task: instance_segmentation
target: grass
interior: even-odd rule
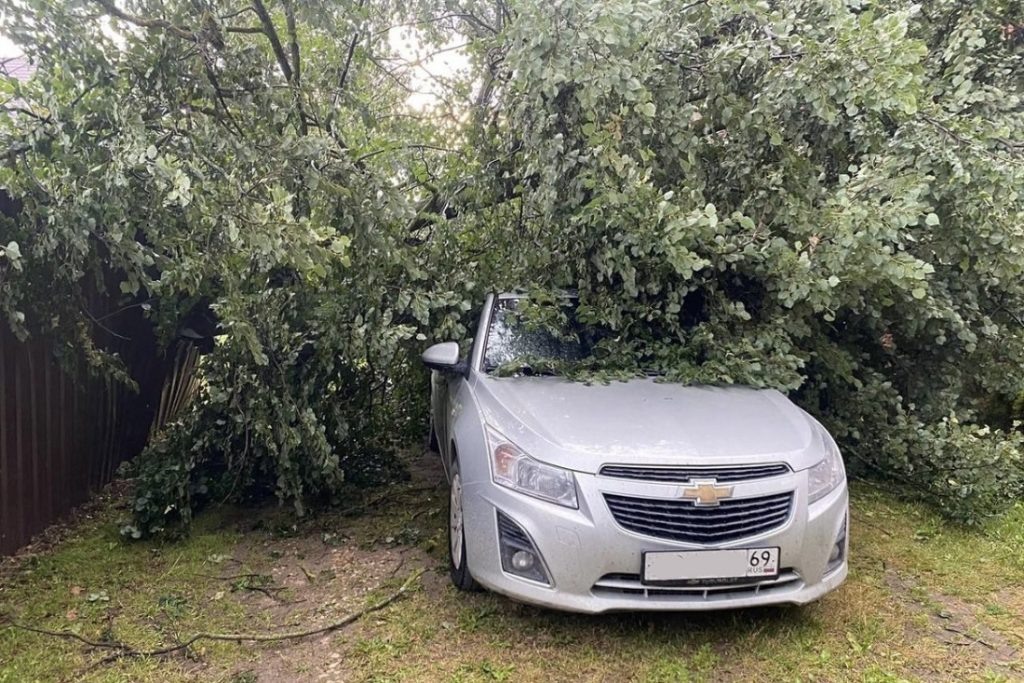
[[[427,466],[427,474],[400,489],[395,500],[373,496],[362,515],[331,513],[295,525],[280,509],[252,513],[220,508],[200,516],[190,538],[177,544],[123,543],[116,536],[117,498],[108,501],[50,548],[8,563],[0,577],[0,611],[23,623],[141,647],[167,645],[198,631],[242,632],[287,630],[325,623],[385,596],[417,568],[429,568],[409,597],[334,634],[276,644],[201,643],[184,655],[96,664],[105,654],[72,640],[60,640],[0,625],[0,681],[221,681],[234,683],[281,680],[398,681],[702,681],[747,680],[752,676],[777,681],[1024,680],[1024,562],[1024,505],[982,529],[966,529],[944,522],[926,507],[897,500],[886,490],[860,484],[853,488],[851,576],[841,589],[805,609],[784,607],[705,614],[628,614],[591,617],[543,611],[488,594],[459,594],[450,587],[444,572],[443,490],[435,485],[439,474]]]

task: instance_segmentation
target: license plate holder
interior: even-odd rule
[[[755,548],[691,550],[679,551],[649,551],[642,554],[641,582],[645,584],[656,585],[685,585],[689,583],[711,580],[733,580],[737,581],[773,578],[779,574],[779,547],[761,547]]]

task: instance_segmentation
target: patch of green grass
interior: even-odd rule
[[[343,599],[344,581],[359,565],[313,564],[325,555],[378,558],[399,551],[417,559],[384,576],[378,587],[347,597],[352,610],[387,596],[426,560],[428,572],[404,600],[329,638],[330,647],[345,665],[345,680],[382,681],[747,681],[752,675],[780,682],[864,680],[891,683],[924,679],[998,681],[1024,678],[1018,654],[1024,645],[1024,597],[1009,587],[1024,584],[1018,553],[1024,545],[1024,507],[980,530],[945,523],[928,507],[902,501],[875,486],[853,487],[851,573],[844,587],[813,605],[695,614],[621,614],[590,616],[559,613],[517,604],[495,594],[461,594],[449,586],[444,565],[444,501],[439,489],[408,484],[386,500],[371,492],[360,515],[340,510],[297,522],[281,511],[246,513],[242,525],[229,509],[203,514],[189,538],[177,544],[144,543],[125,545],[118,538],[112,509],[79,527],[71,538],[10,572],[0,589],[1,610],[19,621],[55,630],[70,629],[86,638],[121,641],[145,648],[170,644],[196,631],[267,631],[279,628],[256,589],[279,590],[274,566],[294,572],[291,587],[274,594],[290,599],[297,585],[321,591],[309,601]],[[215,681],[249,683],[287,675],[266,667],[269,659],[286,660],[292,674],[311,679],[321,670],[327,650],[306,642],[262,646],[215,642],[198,643],[188,658],[132,659],[87,669],[103,655],[80,644],[0,626],[0,683],[73,679],[92,681]],[[949,645],[941,624],[955,623],[973,637],[985,637],[991,628],[1017,649],[1017,662],[998,660],[984,647]],[[305,613],[315,618],[345,610],[316,603]]]
[[[401,619],[388,619],[372,632],[416,634],[396,669],[403,681],[480,680],[480,664],[502,654],[501,664],[515,667],[515,680],[581,680],[688,681],[747,680],[751,671],[779,681],[868,680],[883,682],[955,677],[964,680],[985,680],[990,666],[983,647],[970,649],[945,644],[930,617],[943,607],[942,598],[954,593],[981,599],[1009,585],[1006,580],[1018,571],[1013,546],[1019,538],[1019,512],[984,529],[965,529],[945,522],[925,506],[894,500],[873,487],[855,487],[851,578],[843,588],[814,605],[692,615],[633,614],[590,617],[552,612],[517,604],[490,594],[461,594],[447,588],[424,592],[403,606]],[[355,658],[356,678],[380,676],[379,660],[362,662]],[[904,589],[890,584],[889,572],[908,577]],[[969,559],[977,555],[990,564],[978,572]],[[442,628],[423,629],[424,623],[445,624]],[[870,525],[855,521],[865,512]],[[964,564],[948,567],[951,557]],[[1018,630],[1024,617],[1015,615]]]
[[[1008,514],[982,527],[968,527],[945,521],[924,505],[895,500],[890,492],[862,485],[854,485],[852,536],[860,541],[858,549],[863,556],[878,561],[889,561],[896,567],[908,567],[926,588],[971,599],[977,599],[1006,586],[1024,584],[1024,564],[1019,561],[1020,549],[1024,547],[1024,504],[1019,504]]]
[[[15,622],[54,631],[67,631],[94,641],[130,643],[134,647],[144,649],[167,645],[181,634],[239,626],[248,622],[244,610],[232,601],[211,601],[211,596],[225,587],[214,576],[229,569],[219,562],[218,554],[231,549],[237,539],[235,532],[223,528],[217,511],[201,519],[188,541],[174,544],[146,543],[125,544],[118,536],[114,510],[104,510],[55,549],[32,558],[10,573],[2,588],[3,609]],[[88,665],[108,653],[85,654],[85,648],[75,640],[53,638],[0,625],[0,682],[73,679],[91,681],[170,681],[191,679],[181,667],[154,660],[129,659],[85,672]],[[230,659],[235,646],[224,643],[208,644],[207,652]]]

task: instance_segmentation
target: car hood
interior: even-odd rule
[[[581,472],[596,472],[603,463],[660,465],[679,464],[727,464],[785,462],[797,471],[815,465],[824,455],[824,442],[812,418],[777,391],[737,387],[689,386],[646,378],[592,385],[552,377],[481,378],[476,391],[485,420],[537,459]]]

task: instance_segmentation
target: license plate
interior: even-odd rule
[[[643,583],[664,583],[681,582],[706,579],[732,579],[773,577],[778,575],[779,547],[766,548],[656,552],[647,552],[643,554]]]

